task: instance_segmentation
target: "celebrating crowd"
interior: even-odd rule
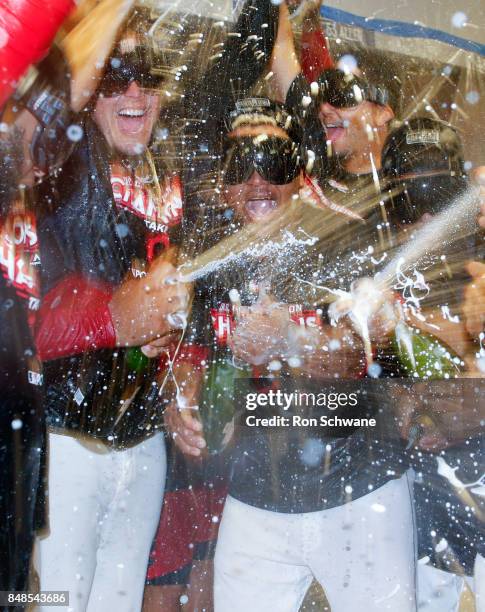
[[[320,2],[247,2],[217,52],[184,80],[182,69],[167,64],[168,51],[154,39],[156,23],[149,10],[130,0],[70,1],[0,0],[1,109],[0,140],[0,417],[1,609],[63,605],[74,611],[299,611],[313,582],[325,591],[319,611],[459,611],[465,591],[474,594],[476,611],[485,611],[485,460],[483,452],[485,345],[485,172],[479,166],[467,174],[461,136],[452,125],[425,114],[401,118],[402,87],[398,66],[384,53],[362,47],[332,59],[319,19]],[[378,428],[245,428],[241,388],[265,395],[269,390],[358,391],[366,400],[354,416],[374,415]],[[299,18],[303,32],[298,49],[291,24]]]

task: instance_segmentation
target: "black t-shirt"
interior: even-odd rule
[[[45,424],[42,391],[42,371],[36,353],[28,321],[28,298],[12,281],[5,269],[0,266],[0,459],[2,467],[0,481],[1,488],[0,503],[5,551],[5,564],[10,555],[11,567],[1,569],[11,573],[9,577],[16,576],[23,564],[29,561],[33,529],[43,527],[45,523],[43,500],[43,464],[45,457]],[[6,244],[0,239],[0,247],[3,257],[13,244]],[[13,538],[7,543],[5,539]]]
[[[396,435],[392,438],[371,434],[363,428],[345,438],[326,437],[318,432],[305,434],[297,429],[270,433],[259,433],[236,440],[232,458],[229,493],[234,497],[245,503],[271,511],[289,513],[299,513],[319,511],[343,505],[370,493],[393,479],[401,476],[407,467],[402,455],[402,443]],[[380,409],[386,410],[383,401]]]
[[[2,392],[1,402],[2,408],[2,419],[7,419],[11,431],[10,421],[17,413],[20,420],[26,419],[28,423],[34,424],[38,422],[42,425],[41,400],[41,389],[42,377],[35,349],[27,319],[27,311],[24,301],[18,294],[14,286],[0,274],[0,376]]]
[[[37,421],[42,424],[41,400],[42,394],[42,372],[31,333],[39,303],[39,283],[38,272],[40,263],[35,215],[30,210],[27,202],[13,202],[9,211],[0,220],[0,374],[2,392],[1,401],[5,418],[10,419],[17,411],[20,419],[26,419],[26,427],[35,425]]]

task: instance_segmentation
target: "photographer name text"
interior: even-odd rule
[[[309,416],[298,414],[280,414],[268,416],[258,416],[252,412],[258,409],[266,409],[271,408],[286,412],[303,408],[323,409],[334,411],[340,408],[355,408],[358,404],[358,394],[354,392],[350,393],[339,392],[317,393],[295,391],[288,393],[278,390],[269,390],[263,393],[247,393],[245,397],[245,409],[251,413],[244,416],[245,425],[251,427],[376,427],[376,419],[365,417],[348,417],[325,414],[314,416]]]

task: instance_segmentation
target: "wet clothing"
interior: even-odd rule
[[[433,565],[439,569],[472,576],[477,553],[485,557],[485,504],[484,500],[485,480],[484,442],[482,437],[477,436],[443,450],[439,455],[432,453],[413,453],[411,460],[416,473],[414,492],[420,557],[428,557]],[[463,489],[459,488],[458,480],[462,483]]]
[[[314,578],[322,585],[333,612],[345,612],[355,609],[357,600],[359,609],[374,612],[415,612],[414,547],[411,501],[406,474],[372,492],[343,506],[319,511],[300,514],[274,513],[242,503],[232,497],[228,497],[220,528],[215,560],[215,612],[243,612],[247,610],[262,612],[272,609],[282,612],[293,612],[299,608]]]
[[[245,503],[277,512],[294,513],[311,512],[344,504],[349,500],[344,488],[351,486],[353,499],[367,494],[370,487],[376,489],[392,479],[400,477],[407,467],[401,457],[402,443],[391,426],[391,432],[376,434],[367,430],[358,431],[347,437],[327,437],[322,433],[308,434],[308,430],[293,428],[275,432],[254,431],[249,435],[239,437],[236,429],[234,444],[230,454],[229,492],[231,496]],[[288,305],[291,320],[296,325],[314,327],[328,322],[325,305],[319,303],[313,290],[309,285],[315,273],[325,269],[327,262],[319,247],[300,243],[276,248],[275,252],[260,260],[242,255],[236,261],[209,275],[197,284],[187,340],[210,348],[207,359],[208,368],[218,368],[215,379],[220,387],[213,394],[207,412],[224,411],[229,403],[234,402],[233,387],[235,377],[259,377],[258,368],[247,367],[241,373],[235,366],[226,342],[236,322],[234,309],[229,298],[229,291],[238,290],[242,306],[248,306],[255,303],[262,289],[279,302]],[[319,391],[330,385],[331,381],[322,380],[301,385]],[[315,462],[306,459],[313,446],[317,447]],[[385,411],[384,400],[380,398],[375,405]],[[284,377],[290,374],[284,365],[280,373]],[[204,421],[205,406],[201,405],[201,415]],[[355,378],[363,375],[363,371],[354,373]],[[241,408],[235,404],[231,412]],[[310,209],[313,216],[320,213]]]
[[[141,160],[116,160],[118,167],[123,165],[121,176],[112,167],[112,155],[92,119],[79,117],[72,120],[83,128],[83,137],[56,176],[42,188],[40,196],[43,209],[50,210],[41,220],[40,229],[44,261],[44,301],[37,337],[46,365],[47,399],[50,425],[99,437],[116,446],[134,443],[160,427],[160,402],[157,389],[152,383],[157,373],[157,360],[146,361],[132,349],[114,349],[114,331],[107,307],[111,293],[130,270],[136,276],[143,275],[146,264],[160,249],[179,242],[181,202],[174,204],[172,179],[153,156],[151,172],[146,173],[144,168],[132,168]],[[182,155],[184,192],[197,216],[201,181],[216,159],[220,145],[220,131],[225,110],[231,103],[229,92],[247,91],[258,78],[271,52],[276,31],[278,9],[268,1],[261,5],[251,0],[245,6],[234,29],[241,37],[228,37],[219,59],[211,64],[209,69],[173,111],[184,118]],[[153,192],[157,176],[163,193],[167,186],[167,197],[159,198],[155,205],[144,191]],[[154,150],[163,157],[163,141],[154,143]],[[190,211],[185,222],[184,234],[190,226]],[[228,75],[226,83],[220,83],[220,74]],[[137,177],[143,182],[136,186]]]
[[[87,117],[83,125],[84,136],[57,176],[43,185],[40,197],[45,213],[39,221],[44,298],[37,335],[38,342],[45,359],[46,396],[49,426],[88,434],[118,446],[133,444],[161,427],[158,388],[152,384],[158,367],[156,360],[146,361],[133,349],[114,349],[115,337],[107,306],[112,292],[128,274],[143,276],[151,256],[178,241],[182,206],[180,189],[174,176],[170,179],[160,171],[159,177],[140,160],[141,168],[109,163],[110,155],[103,137],[91,119]],[[92,332],[86,336],[83,319],[90,321]],[[158,180],[161,188],[157,197]]]
[[[163,401],[156,378],[163,368],[158,359],[147,360],[138,347],[118,348],[108,305],[112,294],[127,276],[143,278],[152,259],[177,243],[183,203],[178,176],[170,175],[149,152],[127,160],[114,155],[90,116],[77,118],[83,135],[61,169],[39,188],[39,235],[43,265],[43,297],[35,337],[44,362],[46,407],[50,449],[48,472],[51,531],[40,543],[41,569],[40,581],[43,589],[69,589],[72,597],[90,610],[103,609],[114,599],[116,608],[125,611],[141,608],[147,559],[161,509],[166,468],[164,436],[162,429]],[[72,507],[80,510],[74,536],[72,529]]]
[[[422,612],[442,612],[445,610],[451,612],[459,612],[461,599],[465,588],[470,590],[475,597],[475,608],[476,612],[482,612],[484,606],[480,607],[480,603],[477,589],[479,577],[474,578],[444,571],[438,569],[428,562],[424,565],[424,559],[418,564],[417,575],[417,585],[418,609]],[[485,562],[483,558],[478,557],[477,561]]]
[[[210,348],[209,367],[218,367],[218,372],[212,378],[221,382],[221,388],[214,394],[213,409],[225,410],[224,404],[232,402],[230,394],[236,374],[230,353],[224,343],[236,323],[229,296],[230,289],[237,289],[243,306],[255,303],[261,285],[277,300],[289,305],[292,320],[299,325],[318,325],[327,322],[326,307],[319,302],[311,287],[312,282],[334,288],[348,288],[353,279],[363,275],[363,266],[358,262],[354,269],[347,259],[359,254],[364,242],[354,237],[362,235],[362,224],[342,216],[340,220],[338,244],[327,248],[327,242],[335,236],[335,232],[312,245],[312,232],[296,234],[300,242],[275,249],[266,259],[240,257],[197,283],[192,314],[187,341]],[[401,475],[406,468],[402,459],[402,442],[394,430],[390,439],[369,439],[369,432],[357,432],[348,438],[311,440],[298,435],[293,439],[287,433],[268,435],[258,434],[235,442],[231,463],[229,492],[232,497],[255,506],[279,512],[310,512],[346,503],[345,485],[352,486],[352,499],[368,494],[369,486],[376,488]],[[305,111],[300,99],[309,86],[300,74],[289,89],[286,104],[305,132],[305,145],[318,153],[325,142],[318,119]],[[231,233],[238,227],[231,210],[217,207],[217,203],[206,209],[202,234],[210,247],[225,233]],[[331,187],[338,204],[347,204],[352,194],[359,204],[363,190],[366,194],[366,209],[373,211],[380,198],[371,175],[356,178],[350,195]],[[325,227],[335,219],[335,212],[305,207],[301,227]],[[324,455],[320,454],[315,466],[305,465],[302,459],[306,448],[314,442],[324,448],[328,443],[331,462],[323,479],[322,475]],[[391,358],[383,372],[388,375],[396,372],[396,362]],[[237,376],[259,375],[251,367]],[[327,154],[323,151],[320,156],[324,161]],[[369,266],[376,268],[369,257]],[[230,373],[222,377],[223,369]]]
[[[1,219],[0,228],[0,462],[0,518],[2,526],[0,537],[0,590],[26,591],[30,559],[36,529],[42,526],[44,521],[42,486],[45,431],[42,401],[42,372],[36,354],[29,324],[38,305],[38,286],[35,281],[35,270],[38,263],[36,247],[37,239],[33,218],[25,209],[20,210],[14,203],[7,216]]]
[[[49,433],[49,491],[50,535],[39,540],[39,576],[42,590],[68,590],[70,595],[70,607],[75,610],[101,611],[111,609],[127,612],[141,609],[147,558],[161,508],[166,466],[163,434],[159,433],[132,447],[113,451],[94,438],[84,439],[53,433]]]
[[[472,575],[477,551],[483,553],[483,524],[478,515],[483,514],[483,504],[479,495],[472,495],[476,505],[474,512],[444,476],[438,473],[438,461],[445,461],[458,470],[464,481],[476,480],[483,474],[483,463],[477,459],[483,454],[481,440],[471,437],[467,442],[447,449],[438,457],[431,453],[413,453],[404,460],[417,471],[413,489],[419,557],[429,557],[429,563],[440,569]],[[440,192],[429,177],[422,179],[427,189],[394,196],[389,193],[386,180],[381,173],[357,175],[340,170],[334,176],[348,191],[339,191],[335,184],[326,186],[325,194],[338,204],[345,205],[365,217],[366,225],[359,233],[354,222],[349,222],[339,232],[339,248],[343,252],[334,258],[335,267],[331,274],[341,274],[345,269],[355,278],[366,275],[373,275],[395,256],[398,248],[398,227],[392,223],[406,218],[404,201],[411,215],[415,207],[426,213],[426,204],[437,198],[440,202],[452,199],[451,189]],[[417,262],[416,270],[423,275],[423,287],[396,287],[404,301],[414,309],[437,310],[445,320],[460,315],[464,289],[470,278],[463,269],[463,261],[476,258],[481,260],[481,240],[476,234],[475,218],[471,217],[465,237],[451,235],[431,245],[434,250]],[[404,376],[403,371],[396,370],[393,349],[378,354],[379,362],[393,376]],[[412,268],[395,281],[416,279]],[[401,244],[412,232],[400,234]],[[463,181],[460,188],[464,189],[467,181]]]

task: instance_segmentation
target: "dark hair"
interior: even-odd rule
[[[136,7],[131,12],[124,26],[120,31],[115,45],[107,61],[106,65],[105,76],[111,71],[117,72],[116,67],[124,58],[125,68],[131,64],[142,64],[145,70],[149,67],[149,71],[152,75],[165,76],[169,73],[169,63],[163,46],[151,30],[155,22],[149,9],[145,7]],[[123,49],[123,41],[131,32],[136,38],[136,43],[133,50],[127,51]],[[124,68],[120,68],[120,73],[123,69]]]
[[[401,110],[401,102],[402,84],[397,63],[391,58],[389,53],[362,47],[356,47],[346,51],[340,57],[347,55],[352,56],[355,60],[358,68],[364,79],[373,87],[386,89],[388,96],[387,104],[398,118]]]

